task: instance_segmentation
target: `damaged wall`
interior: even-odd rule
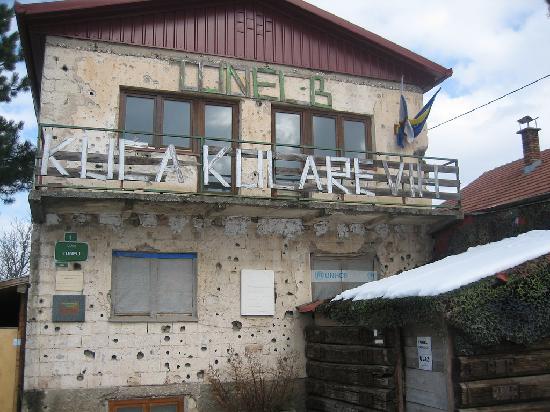
[[[351,255],[375,251],[380,264],[381,277],[425,263],[431,251],[430,237],[422,226],[380,225],[370,229],[360,224],[346,224],[324,221],[306,223],[299,219],[188,216],[148,205],[136,205],[129,210],[114,202],[100,205],[101,213],[91,212],[100,208],[89,204],[77,211],[59,204],[49,208],[44,225],[36,226],[32,286],[29,299],[27,352],[25,378],[27,410],[33,411],[32,402],[51,407],[69,394],[80,393],[88,400],[81,410],[96,410],[105,399],[130,398],[137,388],[167,385],[150,391],[158,396],[168,392],[188,395],[199,403],[200,410],[208,410],[204,386],[209,365],[217,368],[227,363],[228,349],[233,348],[238,352],[255,351],[268,363],[274,362],[280,353],[298,353],[299,378],[305,377],[303,328],[309,321],[296,313],[296,306],[311,301],[310,253]],[[197,322],[149,322],[123,323],[111,321],[111,264],[113,250],[177,252],[194,252],[198,254]],[[52,323],[52,295],[56,294],[53,246],[68,231],[78,233],[78,239],[89,244],[89,260],[82,263],[86,301],[86,323]],[[240,315],[240,271],[249,268],[275,270],[276,314],[272,317],[244,317]],[[73,410],[54,407],[56,411]]]

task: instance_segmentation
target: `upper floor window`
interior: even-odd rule
[[[116,318],[163,321],[172,319],[179,320],[186,317],[193,317],[196,313],[196,254],[158,253],[113,251],[112,266],[112,315]]]

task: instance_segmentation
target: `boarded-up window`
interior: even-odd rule
[[[118,316],[145,316],[153,319],[163,315],[193,315],[195,311],[196,254],[146,253],[113,251],[112,287],[113,315]]]
[[[313,300],[326,299],[331,298],[346,290],[359,286],[367,282],[377,280],[378,276],[375,270],[375,260],[373,255],[364,255],[360,256],[312,256],[311,266],[312,272],[312,294]]]

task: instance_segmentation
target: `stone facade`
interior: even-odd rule
[[[367,253],[376,255],[376,270],[381,278],[423,264],[431,258],[432,244],[427,222],[410,214],[400,222],[389,209],[342,211],[324,217],[322,213],[298,213],[289,208],[278,210],[254,202],[252,210],[220,215],[214,211],[226,209],[225,203],[188,206],[176,203],[119,199],[80,200],[75,191],[67,190],[67,201],[62,196],[39,204],[34,232],[31,288],[29,298],[26,351],[24,411],[106,411],[107,400],[186,395],[186,412],[217,410],[210,404],[207,387],[209,367],[218,368],[227,363],[228,350],[233,347],[239,354],[254,349],[268,365],[285,353],[297,354],[298,388],[305,375],[304,328],[311,319],[297,313],[296,306],[312,301],[310,255],[356,256]],[[182,53],[54,37],[47,37],[41,95],[40,119],[41,123],[119,128],[120,88],[133,88],[179,92],[179,61],[185,57],[215,63],[221,59],[204,56],[186,56]],[[112,250],[159,252],[192,252],[197,254],[197,320],[184,322],[118,322],[111,318]],[[398,84],[335,74],[326,75],[326,90],[333,94],[333,110],[373,116],[374,150],[396,152],[394,129],[400,94]],[[63,240],[64,232],[77,232],[79,241],[89,243],[89,259],[81,263],[86,301],[86,321],[82,323],[52,323],[52,295],[59,294],[55,286],[56,267],[53,258],[55,241]],[[276,314],[272,317],[249,317],[240,315],[240,277],[242,269],[267,269],[275,271]],[[239,102],[239,133],[242,137],[264,142],[271,142],[271,102],[242,98]],[[407,86],[406,95],[411,113],[419,110],[422,104],[422,90]],[[90,133],[91,151],[105,152],[107,145],[106,135]],[[425,131],[403,154],[423,153],[428,145]],[[316,73],[285,67],[286,72],[310,76]],[[303,397],[298,390],[295,410],[303,410]],[[68,179],[78,185],[80,179]]]

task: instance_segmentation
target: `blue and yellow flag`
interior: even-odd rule
[[[425,125],[436,97],[442,88],[440,88],[432,97],[428,102],[413,119],[403,118],[403,114],[407,113],[406,101],[402,95],[401,97],[400,122],[397,137],[397,144],[404,149],[405,138],[411,144],[417,136],[421,133]],[[410,128],[412,128],[412,134],[410,129]]]

